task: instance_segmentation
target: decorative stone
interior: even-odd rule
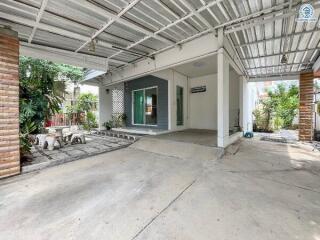
[[[45,149],[46,141],[46,136],[48,135],[44,134],[39,134],[37,135],[36,136],[37,141],[36,145],[37,143],[41,148]]]
[[[54,150],[54,146],[56,141],[56,137],[54,136],[47,136],[46,139],[48,150],[50,151]]]
[[[85,144],[86,142],[84,134],[80,133],[75,133],[74,135],[73,133],[71,140],[71,144],[77,144],[75,143]]]

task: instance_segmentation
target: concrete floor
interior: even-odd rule
[[[119,240],[146,239],[194,239],[198,240],[207,239],[213,240],[232,239],[259,240],[269,239],[286,240],[291,239],[320,240],[320,155],[300,145],[290,145],[252,140],[243,140],[236,155],[228,154],[222,159],[217,160],[215,148],[160,139],[143,138],[128,148],[46,169],[38,173],[32,173],[0,181],[0,239],[8,240],[13,239],[115,239]]]
[[[156,136],[157,139],[163,139],[181,142],[191,143],[208,146],[213,146],[213,147],[217,146],[217,131],[212,130],[198,129],[187,129],[187,130],[172,132]]]

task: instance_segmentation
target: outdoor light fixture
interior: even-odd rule
[[[281,63],[284,64],[288,63],[288,59],[286,55],[284,54],[283,54],[281,59]]]
[[[106,93],[109,94],[110,90],[111,89],[106,89]]]

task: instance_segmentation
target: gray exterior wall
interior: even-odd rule
[[[124,98],[125,106],[125,113],[127,116],[126,125],[129,127],[153,128],[162,129],[168,129],[168,81],[154,76],[149,75],[144,77],[129,81],[125,83],[125,94]],[[158,97],[157,120],[157,126],[140,126],[132,125],[132,91],[144,88],[154,87],[158,87]]]

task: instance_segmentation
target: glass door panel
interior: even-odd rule
[[[134,111],[134,124],[144,124],[144,90],[137,90],[139,91],[134,91]]]
[[[157,88],[151,88],[145,90],[145,124],[150,125],[156,125],[157,123]]]

